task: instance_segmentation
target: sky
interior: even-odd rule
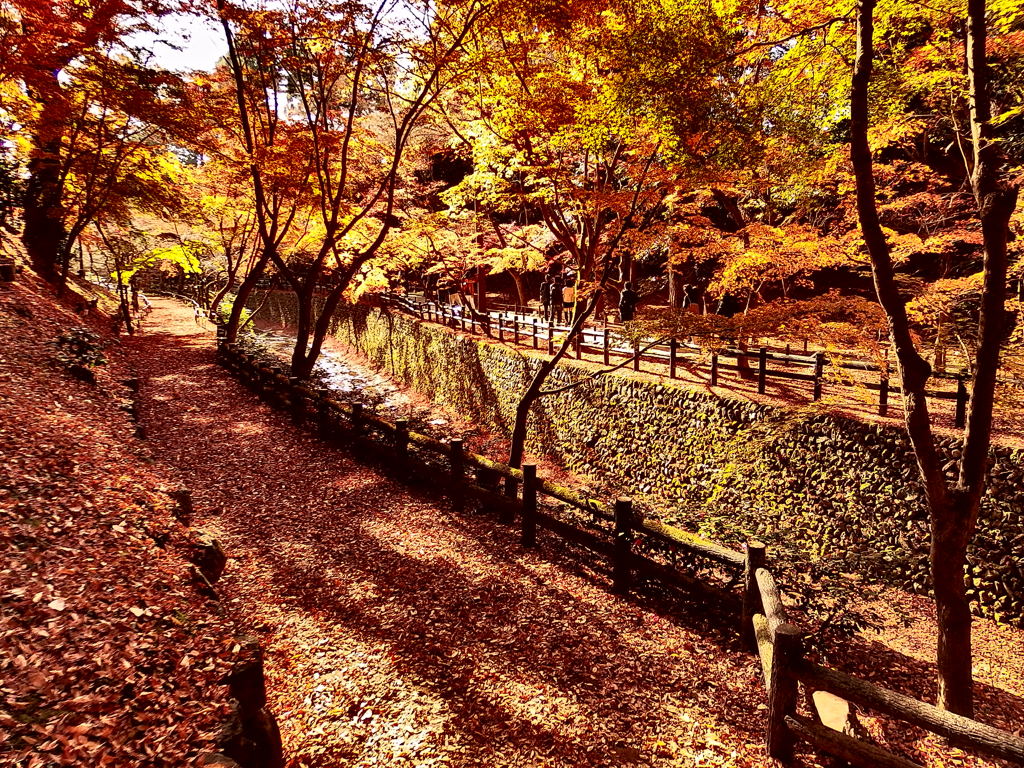
[[[176,14],[163,19],[159,24],[160,30],[158,34],[141,34],[133,36],[129,42],[153,53],[154,63],[166,69],[175,71],[198,70],[211,71],[219,58],[227,53],[222,30],[209,19]]]

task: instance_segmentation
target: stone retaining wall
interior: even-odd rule
[[[860,572],[918,592],[927,591],[928,517],[913,458],[902,430],[827,415],[816,409],[787,410],[690,390],[672,383],[634,380],[612,374],[543,400],[533,410],[528,449],[592,480],[595,488],[630,494],[665,517],[727,544],[755,535],[776,548],[791,546],[816,559],[829,559],[835,571]],[[537,360],[507,346],[469,338],[398,313],[358,306],[346,308],[336,316],[335,336],[359,350],[380,368],[437,403],[450,406],[504,436],[510,435],[515,404],[537,366]],[[1024,451],[996,448],[970,561],[970,588],[978,613],[1024,625]],[[265,309],[285,324],[293,311],[290,294],[273,296]],[[552,387],[575,380],[582,368],[571,360],[551,376]],[[958,446],[944,439],[940,448],[951,464]]]

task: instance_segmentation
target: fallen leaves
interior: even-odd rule
[[[223,709],[211,692],[240,648],[226,622],[189,586],[187,566],[174,557],[176,523],[171,498],[155,489],[184,485],[192,490],[197,518],[224,546],[230,560],[219,588],[224,609],[259,636],[266,650],[270,705],[281,725],[291,767],[372,766],[574,768],[607,766],[764,766],[764,693],[755,659],[741,652],[731,627],[723,628],[707,606],[612,597],[600,563],[584,562],[546,537],[537,553],[522,552],[512,531],[485,515],[456,515],[432,498],[409,489],[294,428],[289,419],[257,401],[214,364],[211,338],[199,334],[190,311],[160,300],[152,319],[160,326],[129,342],[145,380],[142,408],[150,446],[132,441],[132,427],[103,387],[116,388],[101,370],[98,388],[66,382],[39,357],[31,340],[10,342],[0,363],[0,448],[10,460],[0,480],[0,604],[0,750],[27,765],[186,765],[208,749]],[[906,728],[871,724],[878,739],[935,768],[950,754]],[[892,663],[906,687],[931,684],[930,671]],[[983,706],[1017,712],[985,689]],[[55,409],[52,391],[74,388]],[[987,764],[965,755],[964,766]],[[0,331],[12,327],[0,313]]]
[[[210,748],[227,703],[220,677],[226,669],[233,628],[198,596],[187,579],[187,564],[170,546],[160,547],[146,531],[179,530],[172,518],[172,501],[156,490],[168,481],[165,470],[133,435],[134,427],[121,407],[124,392],[118,378],[127,370],[122,351],[110,347],[111,365],[98,369],[96,386],[70,379],[53,357],[51,342],[63,327],[83,322],[52,301],[45,288],[26,279],[6,288],[32,309],[32,320],[0,312],[0,557],[0,764],[33,766],[80,765],[182,766]],[[188,648],[217,664],[177,668],[177,661]],[[190,614],[194,620],[177,625],[161,617]],[[132,607],[149,616],[136,618]]]
[[[690,676],[747,679],[736,694],[757,702],[763,698],[745,656],[723,652],[694,628],[610,596],[604,582],[580,575],[558,547],[529,555],[511,543],[515,537],[488,517],[455,517],[443,506],[322,445],[243,390],[213,363],[210,341],[197,338],[192,316],[159,301],[153,316],[163,335],[134,341],[147,375],[147,430],[161,457],[183,470],[204,525],[223,541],[231,560],[221,584],[228,604],[249,625],[263,629],[271,698],[293,766],[607,766],[627,765],[623,758],[639,757],[645,765],[685,765],[691,747],[719,755],[718,765],[763,765],[764,754],[757,722],[740,726],[715,703],[713,691],[665,701],[666,692],[686,690]],[[199,412],[180,409],[181,398],[202,392]],[[726,750],[707,743],[708,734]]]

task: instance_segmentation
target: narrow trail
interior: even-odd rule
[[[698,606],[666,608],[662,603],[625,600],[611,595],[605,572],[592,570],[551,540],[532,553],[522,550],[512,529],[499,526],[491,516],[453,513],[445,504],[400,484],[306,434],[259,401],[215,364],[213,335],[196,325],[190,310],[159,299],[144,333],[129,342],[143,380],[143,422],[154,450],[192,488],[198,524],[215,532],[231,559],[219,590],[232,613],[254,630],[266,649],[271,708],[278,716],[291,766],[618,766],[760,766],[769,763],[762,746],[763,697],[754,660]]]

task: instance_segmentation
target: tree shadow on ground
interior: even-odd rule
[[[555,697],[573,702],[583,720],[602,722],[592,739],[576,732],[573,755],[582,762],[594,750],[604,749],[608,729],[629,739],[636,717],[660,722],[675,716],[668,710],[658,712],[663,694],[670,693],[675,707],[698,706],[710,696],[723,696],[715,671],[701,669],[701,654],[683,653],[677,664],[669,650],[643,646],[652,617],[635,605],[626,609],[628,623],[635,622],[636,636],[623,637],[620,599],[600,592],[583,599],[541,578],[504,542],[487,525],[443,513],[438,521],[442,539],[459,541],[461,552],[441,547],[442,556],[422,558],[403,554],[401,537],[381,539],[374,529],[381,524],[399,527],[402,519],[369,521],[359,501],[375,491],[364,487],[357,491],[332,495],[331,502],[340,512],[317,525],[315,540],[316,558],[299,562],[285,556],[290,542],[274,541],[268,534],[281,530],[280,520],[271,518],[264,537],[263,522],[258,516],[247,534],[267,543],[264,565],[272,569],[270,592],[285,589],[297,607],[347,627],[370,643],[390,648],[395,667],[446,700],[457,722],[474,722],[477,728],[462,735],[482,747],[496,741],[544,749],[566,734],[518,714],[496,690],[513,684],[527,690],[550,690]],[[708,709],[725,715],[721,722],[747,742],[761,742],[761,723],[742,708],[718,707]],[[348,600],[342,581],[370,585],[371,599]],[[732,668],[737,678],[749,678],[750,658],[737,657]],[[672,611],[672,624],[686,628],[686,615]],[[484,575],[465,566],[482,558]],[[303,537],[299,524],[284,527]],[[323,576],[327,573],[344,573],[342,580]],[[608,606],[595,606],[593,600],[608,601]],[[415,531],[421,541],[430,533]],[[690,643],[704,642],[694,635]]]
[[[680,706],[707,709],[744,742],[762,742],[764,713],[755,712],[760,682],[752,657],[740,655],[733,622],[727,627],[709,606],[642,594],[628,602],[607,593],[607,572],[595,558],[544,536],[538,558],[521,554],[513,530],[470,514],[453,514],[426,488],[396,489],[391,481],[345,484],[360,473],[357,464],[340,453],[328,476],[272,476],[243,460],[225,462],[215,449],[190,452],[188,470],[196,483],[228,475],[239,499],[265,498],[265,508],[247,508],[242,515],[222,514],[223,522],[245,541],[271,576],[265,598],[343,626],[369,642],[389,648],[396,668],[445,700],[460,726],[460,737],[484,750],[496,744],[526,745],[543,751],[557,742],[565,748],[565,729],[549,723],[556,713],[517,706],[500,685],[514,683],[527,693],[543,690],[568,701],[569,717],[602,725],[590,736],[573,728],[572,765],[598,764],[608,749],[607,733],[618,733],[621,748],[639,736],[638,724],[659,725],[677,720]],[[154,367],[173,370],[182,386],[207,392],[203,408],[220,413],[247,396],[214,367],[212,349],[178,334],[152,334],[165,355]],[[863,658],[888,685],[920,697],[930,688],[934,668],[876,643],[852,643],[849,658]],[[285,450],[323,451],[323,443],[294,431],[283,414],[261,414]],[[981,685],[978,711],[998,724],[1006,714],[1024,710],[1022,699]],[[423,557],[405,553],[399,531],[408,528],[419,534],[450,539],[437,556]],[[381,508],[376,502],[398,495],[406,508],[436,510],[437,532]],[[297,484],[306,504],[280,511],[266,495],[286,483]],[[660,620],[682,631],[682,650],[646,646],[661,637]],[[351,599],[344,583],[371,583],[376,598]],[[576,592],[557,573],[567,571],[602,589]],[[731,680],[722,680],[723,667],[709,664],[714,645],[727,652]],[[191,435],[199,446],[217,446],[226,428],[217,430]],[[893,724],[884,731],[896,742],[906,742],[905,727]],[[299,563],[288,557],[292,545],[307,556]],[[343,581],[324,575],[328,572],[344,573]],[[307,514],[315,504],[321,513]]]

